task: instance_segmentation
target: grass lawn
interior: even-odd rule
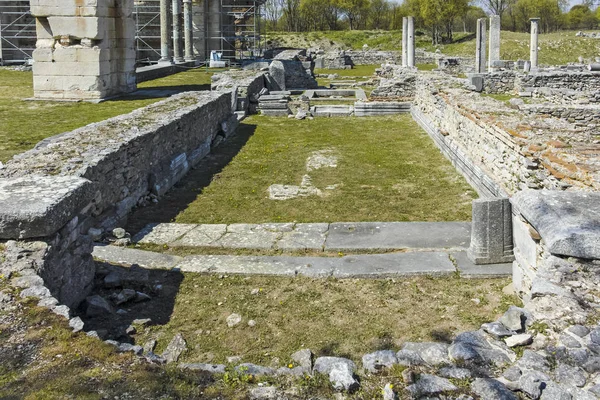
[[[237,139],[244,142],[226,166],[209,179],[203,177],[207,187],[201,187],[194,176],[194,172],[158,204],[141,210],[156,220],[157,216],[173,214],[160,208],[195,192],[187,208],[174,218],[177,223],[227,223],[371,221],[439,221],[470,220],[471,202],[476,193],[441,154],[427,135],[408,115],[386,117],[361,118],[322,118],[300,121],[294,119],[253,116],[245,120],[238,130]],[[323,191],[322,197],[316,195],[281,201],[269,199],[268,189],[272,184],[299,185],[305,174],[309,174],[315,187]],[[308,173],[306,166],[307,158],[316,151],[329,150],[338,157],[338,168],[323,168]],[[201,165],[196,170],[201,172],[208,169]],[[334,190],[325,189],[337,184]]]
[[[118,115],[127,113],[162,99],[159,98],[142,98],[130,96],[97,104],[85,102],[68,102],[26,101],[24,99],[33,97],[32,72],[22,72],[0,68],[0,162],[6,162],[14,155],[25,151],[31,148],[42,139],[92,123],[101,121]],[[210,90],[210,78],[213,72],[208,72],[204,69],[196,69],[152,81],[141,83],[138,87],[143,88],[172,89],[176,87],[182,90]]]
[[[457,331],[477,329],[481,322],[495,319],[518,299],[500,294],[500,290],[509,280],[469,280],[454,278],[434,279],[425,277],[402,280],[323,280],[253,277],[216,277],[186,274],[177,288],[172,308],[167,322],[145,328],[139,326],[135,339],[139,344],[152,337],[158,341],[157,353],[162,352],[175,333],[182,333],[189,349],[180,357],[182,362],[224,362],[227,356],[242,356],[242,362],[259,362],[263,365],[290,365],[290,354],[302,348],[310,348],[317,356],[333,354],[352,358],[359,366],[362,354],[379,349],[398,349],[403,342],[411,340],[448,341]],[[165,366],[142,362],[130,353],[117,353],[114,347],[88,336],[84,332],[72,333],[66,320],[36,306],[37,301],[20,299],[17,291],[0,278],[0,290],[15,296],[16,307],[0,311],[0,398],[39,399],[71,398],[84,399],[127,398],[160,399],[247,399],[247,391],[260,381],[286,388],[295,387],[294,399],[333,398],[334,394],[326,377],[318,376],[294,380],[284,377],[257,378],[233,372],[212,376],[198,372],[180,370],[172,364]],[[380,398],[381,388],[391,382],[400,393],[406,385],[402,379],[402,367],[396,367],[387,372],[362,378],[360,390],[347,398],[352,399]],[[230,329],[224,320],[233,312],[241,313],[243,321]],[[132,307],[147,307],[149,303],[133,303]],[[256,321],[254,328],[247,325],[250,318]],[[252,296],[251,289],[260,289],[258,294]]]

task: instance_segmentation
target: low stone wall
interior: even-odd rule
[[[18,239],[26,242],[11,242],[11,247],[27,249],[32,246],[39,250],[40,255],[24,268],[30,276],[32,271],[41,276],[54,297],[67,306],[75,306],[87,295],[94,273],[94,265],[91,256],[91,241],[124,222],[131,208],[146,201],[150,196],[161,196],[180,179],[216,145],[235,130],[237,123],[231,107],[232,93],[188,92],[135,111],[129,114],[117,117],[44,140],[33,149],[14,158],[0,172],[0,239]]]
[[[585,105],[565,105],[543,104],[524,104],[519,106],[520,110],[531,115],[545,115],[557,118],[561,118],[573,123],[597,123],[600,119],[600,110],[597,105],[593,105],[589,106]]]
[[[372,65],[391,64],[402,65],[402,51],[396,51],[360,50],[348,50],[346,51],[335,51],[318,54],[316,58],[317,62],[317,68],[342,69],[346,66],[357,65]],[[417,50],[415,57],[415,64],[436,64],[438,58],[443,56]]]
[[[589,92],[596,91],[600,85],[600,72],[582,71],[542,71],[538,72],[525,74],[519,74],[518,78],[515,84],[518,91],[531,91],[536,88],[566,89]]]
[[[238,111],[252,114],[256,112],[258,101],[258,97],[261,91],[266,88],[265,72],[258,72],[250,70],[251,71],[229,71],[213,75],[211,87],[212,91],[225,92],[232,92],[234,97],[232,101],[234,104],[234,111]]]
[[[137,83],[148,81],[161,78],[175,74],[184,71],[184,69],[187,69],[195,67],[196,63],[195,61],[189,61],[176,64],[156,64],[154,65],[141,67],[136,69],[136,79]]]
[[[500,72],[493,72],[485,75],[484,82],[483,91],[486,93],[491,94],[510,93],[515,91],[515,86],[517,75],[517,73],[513,71],[502,71]]]
[[[515,260],[513,264],[513,283],[516,290],[524,299],[528,308],[535,312],[537,317],[547,321],[561,330],[571,324],[586,324],[588,317],[596,312],[595,305],[600,304],[600,298],[595,288],[600,284],[600,244],[597,239],[600,235],[600,220],[599,216],[600,194],[595,193],[544,191],[524,191],[516,194],[511,200],[513,207],[513,228],[515,247]]]

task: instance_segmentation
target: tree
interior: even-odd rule
[[[369,13],[370,21],[370,25],[372,29],[389,29],[390,25],[390,12],[391,6],[388,0],[371,0],[370,8]]]
[[[596,15],[591,11],[589,6],[585,4],[578,4],[571,8],[566,16],[567,23],[570,29],[593,29],[597,24]]]
[[[265,17],[267,24],[267,28],[270,30],[277,30],[278,23],[282,16],[283,12],[283,7],[286,0],[267,0],[263,7]]]
[[[339,3],[340,9],[345,15],[347,19],[349,24],[350,30],[357,29],[360,25],[366,18],[364,18],[368,15],[369,7],[369,0],[340,0]]]

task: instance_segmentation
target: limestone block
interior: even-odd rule
[[[50,26],[45,19],[41,20],[43,19],[36,18],[36,36],[38,40],[39,41],[43,39],[53,39],[53,37],[52,33],[50,29]],[[49,48],[53,42],[48,46]]]
[[[77,49],[73,46],[66,47],[62,46],[57,46],[52,55],[52,59],[56,62],[61,62],[59,63],[68,62],[77,62]]]
[[[589,259],[600,259],[600,194],[596,193],[551,191],[545,190],[538,191],[528,190],[517,193],[512,200],[513,204],[524,218],[528,222],[538,231],[551,254]]]
[[[114,19],[105,17],[85,17],[63,16],[49,16],[47,19],[52,33],[54,37],[67,36],[78,38],[101,39],[106,38],[105,34],[107,31],[114,30]]]
[[[52,62],[53,58],[53,52],[51,48],[45,47],[43,48],[37,48],[34,50],[32,55],[34,62]]]
[[[33,71],[34,75],[43,76],[88,76],[103,75],[111,72],[111,64],[108,60],[101,62],[37,62],[33,64]]]
[[[47,6],[36,6],[32,4],[31,7],[31,11],[32,15],[39,17],[62,16],[93,17],[115,17],[117,14],[117,9],[106,7],[99,7],[79,6],[75,4],[63,4],[55,7]]]
[[[92,200],[93,195],[92,184],[89,180],[76,177],[46,176],[27,176],[22,178],[6,179],[0,179],[0,239],[21,239],[51,236],[70,221]]]
[[[90,48],[76,48],[76,61],[81,62],[97,62],[110,61],[111,57],[110,58],[111,52],[109,49],[102,49],[98,47],[94,47]]]
[[[481,198],[473,201],[471,243],[468,253],[469,258],[476,264],[491,264],[512,262],[514,259],[513,250],[512,217],[511,205],[508,198]]]

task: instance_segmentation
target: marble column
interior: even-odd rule
[[[476,48],[475,73],[486,73],[486,36],[487,18],[481,18],[477,20],[476,41]]]
[[[496,15],[492,15],[489,20],[489,57],[488,66],[490,70],[493,68],[494,62],[500,60],[500,39],[501,23],[500,16]]]
[[[184,8],[184,37],[185,57],[185,61],[194,61],[195,59],[193,45],[193,24],[192,1],[190,0],[183,0]]]
[[[171,62],[170,52],[169,37],[169,5],[168,0],[160,0],[160,26],[161,48],[161,57],[159,60],[160,63]]]
[[[181,36],[181,16],[182,12],[181,7],[181,0],[172,0],[173,24],[173,44],[174,62],[184,62]]]
[[[403,17],[402,23],[402,66],[405,67],[407,66],[407,43],[408,31],[407,33],[408,27],[408,21],[407,17]]]
[[[414,18],[410,15],[407,19],[407,67],[415,67],[415,51],[414,28]]]
[[[530,48],[530,54],[531,70],[534,71],[538,69],[538,40],[539,24],[540,18],[530,18],[531,25]]]

